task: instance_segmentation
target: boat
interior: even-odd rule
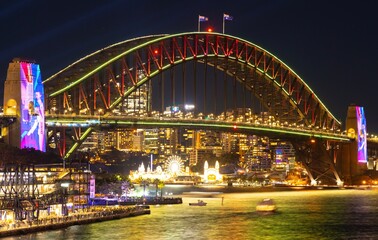
[[[189,206],[205,206],[208,204],[202,200],[198,200],[198,202],[196,203],[189,203]]]
[[[265,199],[264,199],[260,202],[257,204],[256,209],[257,212],[275,212],[277,209],[275,202],[274,203],[273,199],[267,198]]]

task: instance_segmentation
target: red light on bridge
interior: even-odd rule
[[[233,129],[236,130],[237,128],[236,124],[235,126],[234,124]]]
[[[155,49],[154,52],[155,55],[159,54],[159,50]]]
[[[206,30],[209,32],[213,32],[213,29],[211,27]]]

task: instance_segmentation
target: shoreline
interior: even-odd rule
[[[35,220],[31,222],[20,227],[12,226],[12,228],[4,229],[0,229],[0,238],[12,236],[16,236],[39,232],[60,229],[69,227],[75,225],[79,225],[107,221],[120,219],[130,217],[134,217],[143,215],[150,214],[149,206],[137,206],[133,207],[126,207],[115,209],[111,209],[104,211],[87,212],[83,213],[77,214],[61,217],[49,218]]]
[[[177,191],[177,186],[169,190],[176,191],[172,194],[175,196],[191,196],[195,195],[204,196],[215,196],[223,194],[232,193],[249,193],[270,192],[293,191],[308,191],[345,190],[378,190],[378,188],[373,187],[369,186],[341,186],[343,187],[335,186],[274,186],[257,187],[247,186],[226,186],[204,185],[197,185],[193,186],[183,186],[181,191]]]

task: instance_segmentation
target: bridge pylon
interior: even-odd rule
[[[338,157],[337,166],[341,173],[344,179],[345,184],[349,185],[352,184],[362,184],[358,181],[365,173],[368,168],[367,142],[366,125],[366,121],[363,107],[358,106],[354,105],[350,105],[348,109],[346,121],[346,132],[348,137],[356,139],[350,143],[342,145],[341,148],[342,148]]]
[[[3,129],[4,140],[8,144],[20,148],[33,148],[37,150],[44,151],[46,150],[45,123],[44,92],[39,65],[32,61],[19,58],[14,58],[9,64],[6,80],[4,86],[4,115],[16,116],[15,123],[8,126]]]

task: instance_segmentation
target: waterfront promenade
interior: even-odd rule
[[[65,228],[74,225],[78,225],[99,222],[143,215],[150,214],[150,210],[148,206],[119,206],[115,207],[93,207],[89,208],[85,211],[78,213],[73,213],[66,216],[50,216],[33,220],[34,221],[20,221],[13,223],[3,223],[0,229],[0,238],[8,236],[12,236],[26,234],[36,232]]]

